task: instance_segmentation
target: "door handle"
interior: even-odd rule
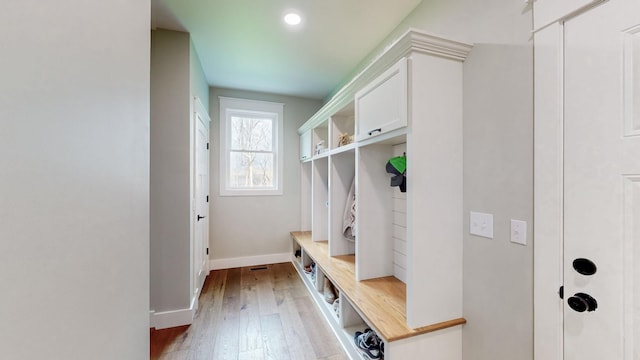
[[[200,216],[198,213],[197,217],[197,221],[201,221],[199,220],[206,218],[206,216]]]
[[[596,310],[598,305],[596,299],[588,294],[584,293],[577,293],[568,299],[568,304],[574,311],[578,312],[582,312],[586,311],[590,312]]]
[[[584,258],[578,258],[574,260],[572,264],[574,269],[579,273],[583,275],[589,276],[595,274],[597,271],[597,267],[594,262],[588,259]]]
[[[376,128],[378,129],[374,129],[368,132],[369,137],[370,136],[377,132],[381,132],[382,129],[380,128]]]

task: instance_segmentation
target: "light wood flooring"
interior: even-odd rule
[[[162,330],[151,330],[150,358],[166,360],[199,359],[224,360],[228,359],[241,360],[267,359],[272,360],[344,360],[348,359],[336,338],[314,303],[291,262],[271,265],[212,271],[205,282],[199,303],[199,307],[192,325]]]

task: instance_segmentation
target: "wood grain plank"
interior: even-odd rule
[[[284,360],[291,359],[289,353],[287,344],[279,314],[270,314],[272,315],[261,316],[261,326],[263,334],[263,344],[264,358],[270,360]]]
[[[311,344],[316,357],[320,358],[325,357],[332,356],[336,354],[342,353],[341,347],[334,341],[335,337],[328,324],[318,311],[315,305],[310,298],[296,298],[294,301],[299,312],[301,318],[304,319],[304,330],[308,338],[311,339]]]
[[[172,328],[159,330],[151,329],[150,337],[156,341],[151,342],[150,351],[150,359],[159,359],[162,355],[178,351],[184,340],[183,340],[185,332],[188,331],[189,326],[181,326]]]
[[[278,312],[276,300],[274,294],[274,286],[273,271],[271,271],[271,266],[266,270],[258,270],[251,272],[256,279],[256,285],[260,315],[263,316],[274,314]]]
[[[213,359],[213,340],[207,344],[203,344],[199,346],[195,346],[190,349],[186,360]]]
[[[300,279],[298,273],[292,265],[291,263],[273,264],[274,280],[274,292],[276,295],[276,301],[279,307],[280,305],[281,298],[278,298],[278,294],[283,293],[289,294],[292,297],[308,297],[309,295],[307,289]],[[281,290],[286,290],[286,292],[282,292]]]
[[[176,351],[163,354],[159,359],[162,360],[186,360],[188,356],[189,350],[180,350]]]
[[[299,310],[294,299],[301,298],[295,294],[295,289],[291,288],[290,289],[276,290],[280,295],[276,297],[281,297],[282,301],[279,306],[283,330],[291,358],[303,360],[304,359],[317,359],[312,345],[312,339],[309,338],[305,329],[306,321],[301,318]]]
[[[205,283],[198,312],[193,322],[202,325],[198,327],[198,335],[192,343],[192,347],[189,359],[206,359],[213,358],[213,350],[220,320],[224,315],[222,311],[222,307],[224,300],[224,294],[226,287],[228,271],[226,270],[211,272]]]
[[[263,360],[265,359],[264,354],[262,348],[259,349],[252,350],[250,351],[241,352],[240,351],[238,360]]]
[[[257,286],[258,286],[258,279],[252,271],[248,268],[243,268],[241,274],[241,288],[240,327],[239,349],[241,354],[246,353],[244,356],[253,356],[252,354],[258,353],[262,354],[262,337],[260,321],[260,313]],[[253,350],[260,350],[259,352]]]
[[[219,360],[237,360],[239,352],[239,318],[241,290],[241,268],[228,269],[228,271],[221,312],[216,322],[217,329],[213,351],[213,358]]]
[[[349,360],[349,359],[346,355],[342,354],[337,354],[335,355],[323,358],[319,358],[318,360]]]

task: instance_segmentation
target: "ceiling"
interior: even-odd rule
[[[190,33],[210,86],[274,93],[317,99],[325,98],[422,0],[152,0],[152,27],[183,31]],[[283,23],[283,15],[291,9],[302,15],[302,24],[296,29]]]

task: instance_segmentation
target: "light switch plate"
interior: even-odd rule
[[[471,211],[470,214],[470,230],[469,230],[471,234],[493,239],[493,215],[484,213],[475,212]]]
[[[511,242],[517,243],[522,245],[526,245],[526,241],[527,225],[526,221],[517,220],[511,219]]]

